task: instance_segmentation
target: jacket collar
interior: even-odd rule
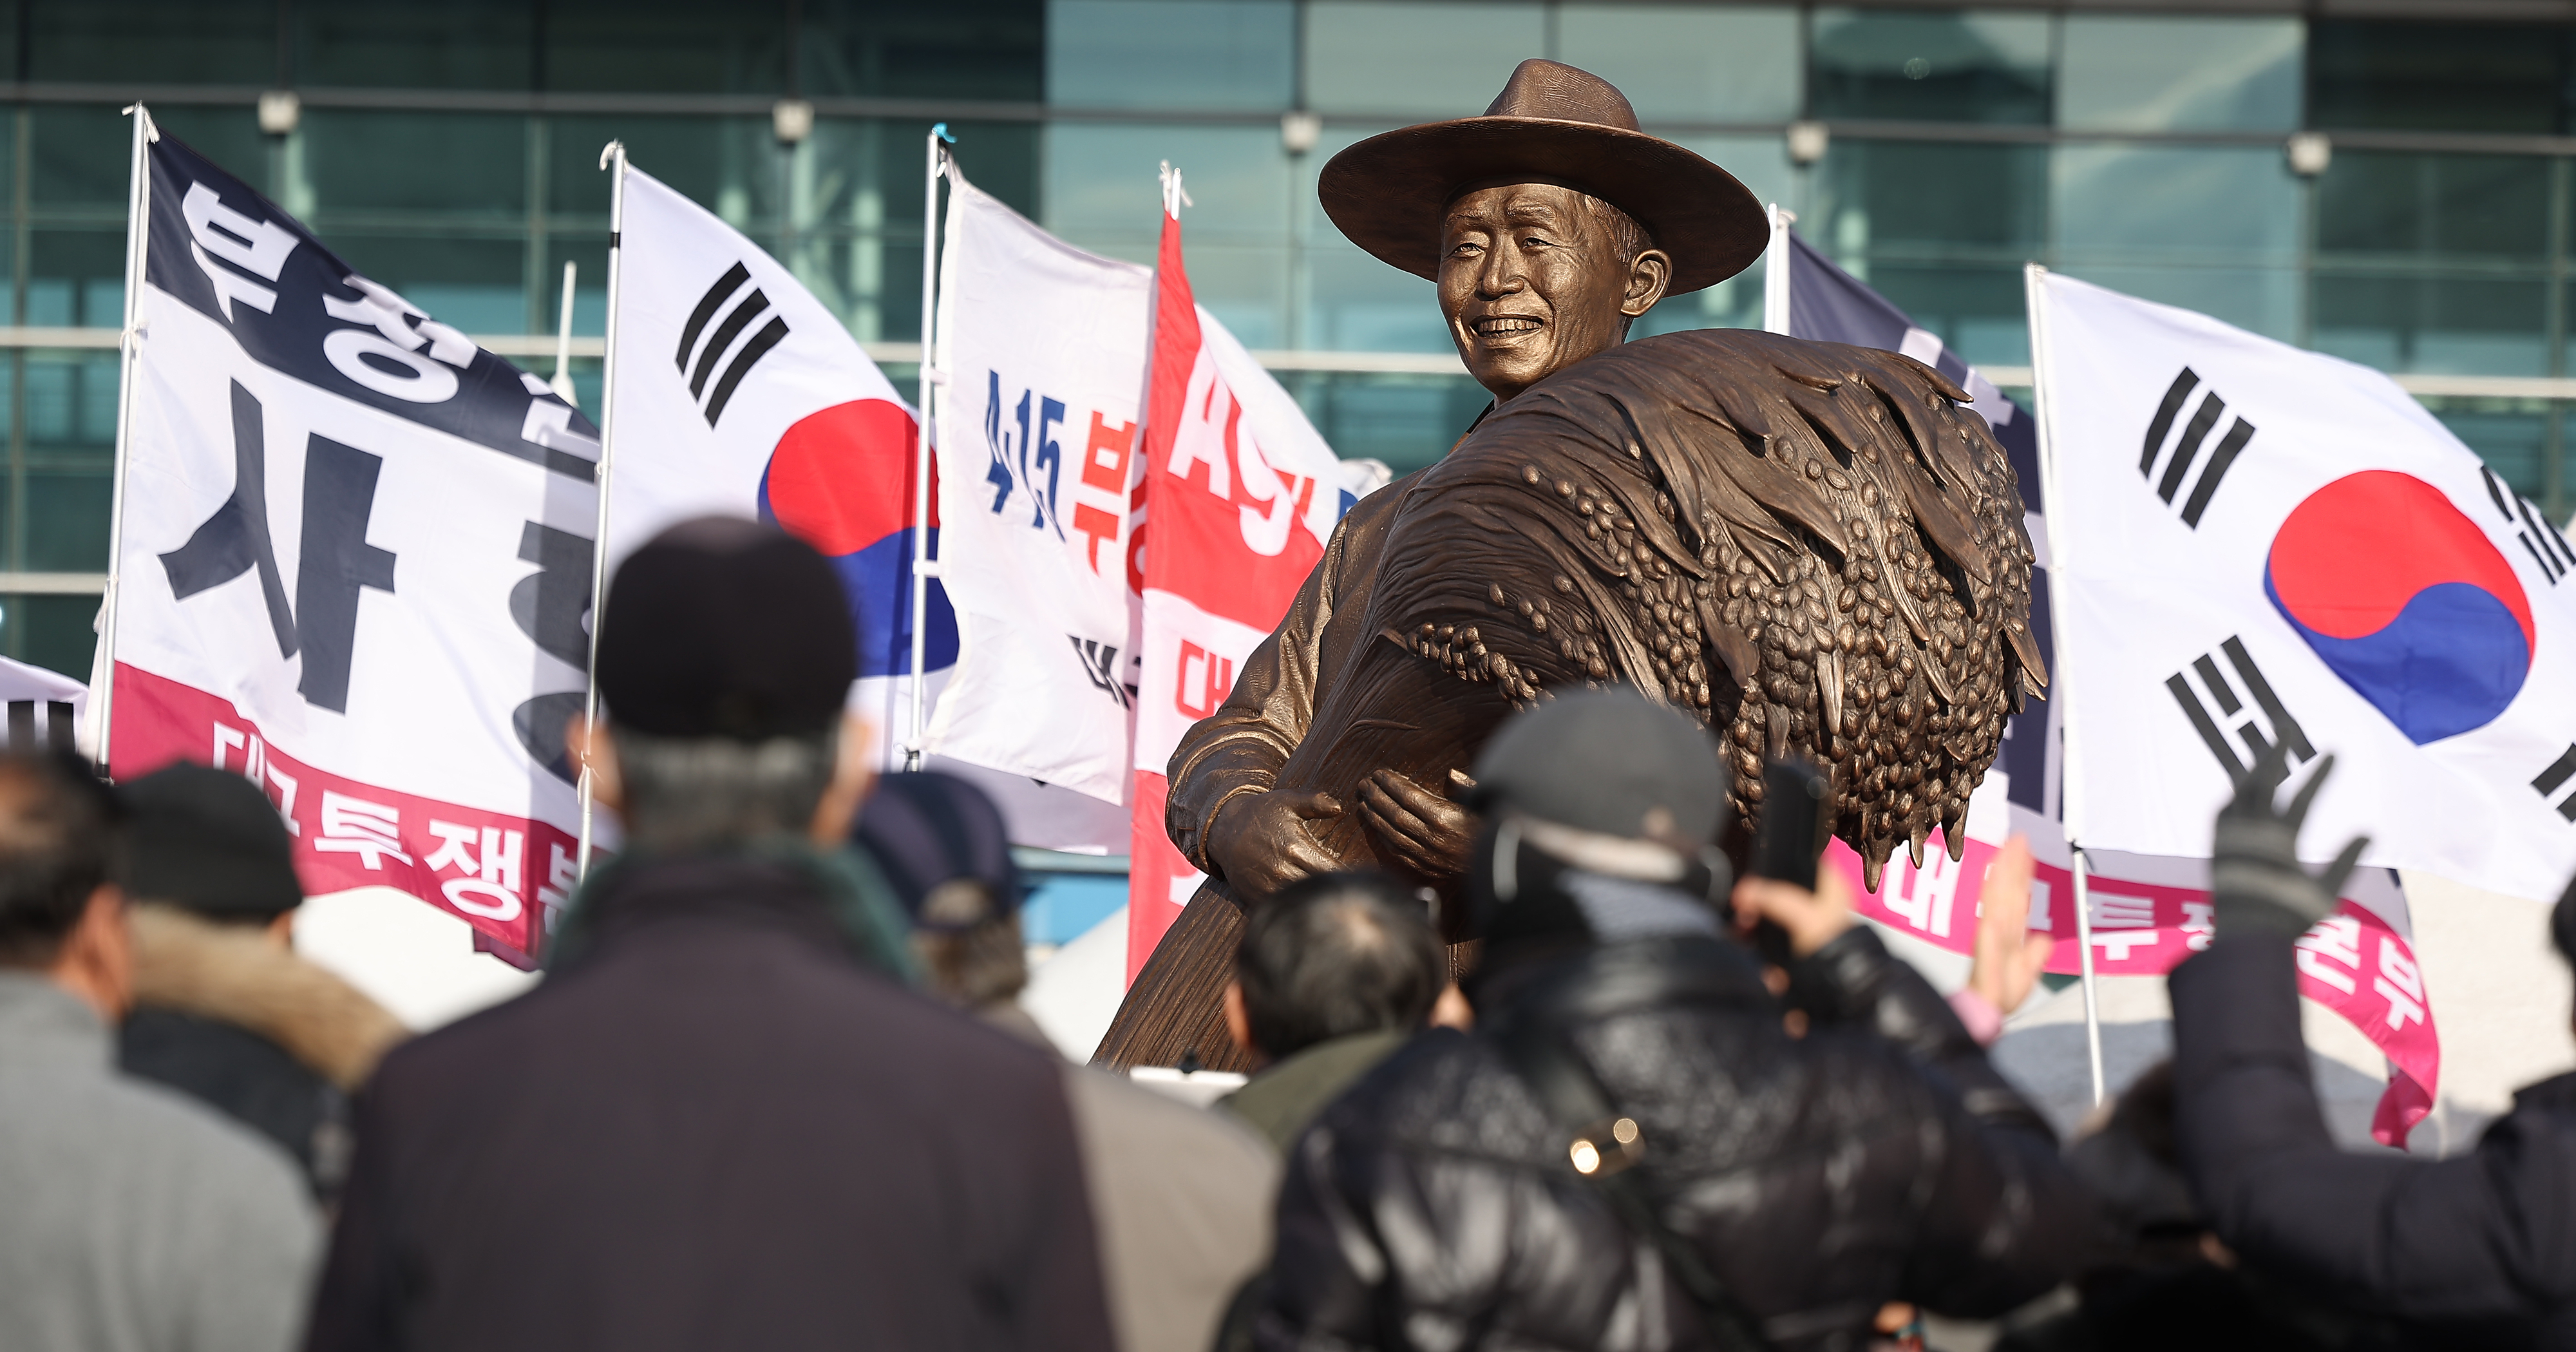
[[[2576,1071],[2540,1081],[2522,1088],[2514,1094],[2515,1111],[2540,1111],[2555,1114],[2576,1115]]]
[[[105,1070],[111,1062],[110,1032],[93,1008],[40,972],[0,969],[0,1062],[48,1061],[78,1063]]]
[[[573,967],[635,931],[673,919],[695,918],[776,928],[855,958],[860,963],[908,984],[916,979],[905,920],[875,864],[855,850],[821,850],[795,842],[777,842],[727,851],[660,857],[625,855],[595,870],[576,895],[554,939],[549,968]]]

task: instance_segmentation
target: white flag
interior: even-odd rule
[[[576,807],[561,734],[583,699],[597,445],[590,423],[548,388],[343,264],[284,212],[174,139],[163,135],[149,148],[148,269],[138,308],[114,627],[109,631],[112,771],[124,779],[182,758],[238,772],[263,785],[288,821],[308,891],[386,883],[462,915],[504,957],[528,960],[542,911],[562,905],[572,884]]]
[[[2056,472],[2049,509],[2070,751],[2065,787],[2069,832],[2087,846],[2161,855],[2202,855],[2233,775],[2267,747],[2286,742],[2297,767],[2335,752],[2339,765],[2310,818],[2302,847],[2322,857],[2358,833],[2374,837],[2365,863],[2425,870],[2512,895],[2554,896],[2576,869],[2576,548],[2384,374],[2245,333],[2198,314],[2140,301],[2053,274],[2034,274],[2034,361]]]
[[[947,379],[938,396],[942,575],[959,615],[959,664],[928,731],[930,748],[954,759],[1066,787],[1112,804],[1126,801],[1136,684],[1133,488],[1141,476],[1134,448],[1144,378],[1151,271],[1076,251],[956,175],[947,218],[938,309],[937,360]]]

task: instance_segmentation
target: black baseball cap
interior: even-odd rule
[[[242,776],[197,764],[179,763],[128,783],[117,790],[125,808],[130,839],[128,891],[139,900],[164,902],[210,918],[264,922],[297,907],[305,897],[293,864],[293,843],[284,822],[263,791]]]
[[[703,517],[671,526],[621,563],[608,590],[598,641],[597,685],[612,724],[642,733],[677,738],[729,738],[749,742],[823,732],[836,725],[857,672],[855,625],[844,589],[832,564],[810,546],[774,527],[741,518]]]
[[[1479,756],[1468,805],[1489,814],[1502,809],[1604,835],[1711,843],[1725,815],[1730,776],[1709,733],[1688,717],[1625,688],[1562,693],[1505,722]]]
[[[1005,820],[989,795],[963,778],[930,770],[883,775],[852,828],[852,839],[875,860],[915,927],[937,930],[964,928],[945,916],[925,916],[925,903],[943,884],[962,879],[981,884],[995,909],[974,922],[1017,913],[1022,901],[1023,879],[1011,854]]]

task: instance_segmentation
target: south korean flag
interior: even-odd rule
[[[2384,374],[2033,268],[2032,330],[2041,424],[2053,476],[2048,517],[2061,615],[2058,650],[2068,699],[2064,810],[2070,833],[2088,846],[2164,855],[2201,855],[2233,776],[2276,745],[2300,768],[2339,757],[2301,845],[2322,858],[2354,834],[2374,838],[2364,863],[2419,869],[2512,895],[2554,897],[2576,866],[2576,547]]]

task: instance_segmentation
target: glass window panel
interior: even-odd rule
[[[1337,242],[1309,247],[1302,258],[1305,306],[1301,335],[1305,347],[1329,350],[1439,352],[1455,350],[1441,315],[1433,283],[1401,272],[1350,245]]]
[[[111,468],[103,462],[94,471],[29,471],[25,477],[27,496],[25,566],[31,572],[97,572],[106,571],[113,477]],[[96,612],[97,599],[88,597],[88,612]]]
[[[2545,458],[2548,448],[2548,406],[2540,401],[2427,397],[2422,400],[2427,409],[2456,436],[2478,454],[2495,473],[2521,495],[2541,502],[2545,491]]]
[[[22,323],[42,327],[122,327],[126,237],[121,227],[83,230],[37,230],[30,232],[28,260],[29,272]]]
[[[1762,273],[1758,264],[1739,275],[1698,292],[1667,298],[1636,323],[1632,336],[1714,327],[1761,327]],[[1794,178],[1782,138],[1775,136],[1750,137],[1684,137],[1679,142],[1730,171],[1765,204],[1790,202]]]
[[[1546,53],[1546,13],[1540,4],[1440,3],[1415,0],[1310,0],[1307,10],[1305,78],[1307,105],[1321,111],[1445,118],[1478,115],[1492,102],[1520,61]]]
[[[1759,136],[1684,136],[1674,138],[1677,143],[1705,157],[1737,178],[1761,203],[1791,203],[1795,189],[1795,171],[1787,156],[1785,138],[1773,135]]]
[[[550,211],[593,219],[604,229],[608,216],[611,174],[598,166],[602,147],[613,138],[625,141],[630,164],[692,199],[738,229],[768,231],[777,226],[786,154],[776,141],[768,118],[629,117],[551,117],[547,122]]]
[[[1822,7],[1812,14],[1810,109],[1818,117],[1910,119],[1967,122],[2042,124],[2050,117],[2050,17],[2030,14],[1890,12]]]
[[[164,136],[174,136],[209,160],[267,194],[271,188],[276,162],[275,153],[282,142],[259,132],[255,108],[240,105],[222,106],[155,104],[151,108],[156,126]],[[118,136],[130,137],[120,115]],[[118,214],[121,218],[123,198],[120,193]]]
[[[1386,462],[1398,477],[1431,465],[1446,454],[1493,398],[1469,377],[1308,372],[1282,372],[1280,378],[1296,397],[1321,436],[1342,458],[1373,458]]]
[[[278,25],[281,7],[272,0],[19,0],[28,7],[23,17],[28,40],[26,67],[29,78],[38,81],[274,86],[280,83]]]
[[[1047,9],[1047,97],[1052,104],[1075,107],[1286,110],[1294,101],[1295,7],[1289,0],[1052,0]]]
[[[1181,170],[1193,204],[1182,213],[1191,238],[1243,243],[1284,241],[1290,215],[1288,162],[1276,128],[1056,123],[1045,132],[1044,224],[1069,240],[1101,235],[1143,237],[1150,248],[1159,226],[1158,164],[1166,161]]]
[[[122,222],[130,188],[131,136],[129,125],[113,106],[54,106],[29,107],[19,115],[30,120],[29,193],[33,210],[56,213],[68,208],[81,216],[104,212]]]
[[[2296,18],[2177,18],[2068,15],[2063,22],[2059,90],[2058,124],[2075,129],[2145,131],[2217,129],[2288,130],[2299,125],[2304,27]]]
[[[541,87],[552,91],[725,92],[776,93],[786,90],[787,7],[782,5],[708,5],[699,0],[547,0],[544,11]]]
[[[512,115],[307,109],[288,149],[288,204],[311,221],[341,223],[353,217],[477,219],[496,221],[525,219],[527,190],[527,119]]]
[[[329,4],[296,5],[292,18],[297,83],[308,86],[486,89],[528,89],[534,80],[534,37],[537,7],[520,0],[446,0],[431,6],[412,0],[335,0]]]
[[[119,360],[113,351],[48,350],[28,353],[23,364],[25,428],[29,460],[54,466],[86,469],[109,466],[114,440],[118,400]]]
[[[1801,58],[1797,11],[1789,7],[1733,7],[1703,10],[1661,5],[1571,5],[1558,8],[1557,58],[1616,83],[1650,130],[1658,122],[1773,122],[1793,119],[1800,110]]]
[[[551,331],[555,302],[559,296],[560,272],[551,276],[537,305],[545,317],[537,318],[528,295],[525,242],[519,238],[466,238],[451,234],[425,236],[346,231],[330,238],[335,252],[360,273],[391,288],[432,317],[472,335],[508,335]]]
[[[2194,262],[2285,266],[2295,264],[2302,214],[2299,186],[2278,149],[2069,144],[2056,147],[2053,163],[2053,223],[2059,255],[2067,261]]]
[[[797,48],[801,92],[812,96],[851,95],[1035,102],[1043,97],[1047,61],[1046,0],[943,0],[936,4],[891,5],[884,0],[803,0]]]
[[[2564,129],[2570,30],[2557,26],[2317,19],[2311,22],[2309,37],[2309,124],[2327,128],[2375,128],[2546,133]]]
[[[2313,280],[2315,347],[2386,370],[2531,377],[2547,373],[2545,286],[2539,279],[2356,276],[2322,273]]]
[[[1918,326],[1941,337],[1946,347],[1972,365],[2027,365],[2029,359],[2022,270],[2018,264],[1929,266],[1917,263],[1836,260],[1907,313]]]
[[[1799,224],[1809,239],[1839,258],[1896,249],[1957,254],[1962,250],[2012,253],[2020,256],[1995,260],[2017,263],[2040,247],[2046,207],[2048,152],[2045,146],[1933,143],[1839,138],[1813,176],[1813,215]]]
[[[2338,151],[2319,185],[2318,247],[2327,252],[2539,258],[2547,252],[2550,165],[2540,157]]]
[[[97,642],[93,627],[100,599],[91,595],[0,596],[0,647],[20,660],[84,681],[88,680]]]
[[[560,310],[564,264],[569,261],[577,265],[572,331],[577,337],[600,337],[605,331],[607,244],[605,233],[594,235],[550,235],[546,241],[546,253],[539,277],[544,290],[536,299],[545,322],[540,332],[554,333]],[[543,361],[544,374],[552,375],[551,356]]]

